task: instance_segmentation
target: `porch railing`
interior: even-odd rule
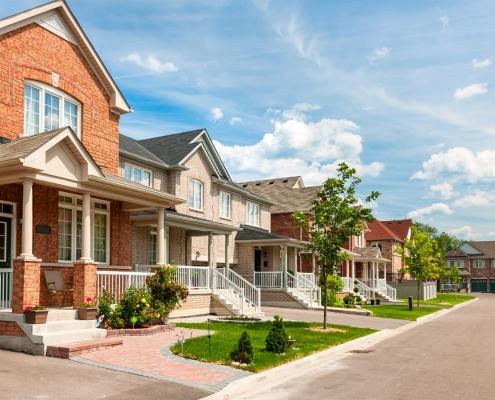
[[[395,301],[396,299],[396,289],[387,284],[385,279],[378,279],[377,282],[377,290],[387,295],[391,300]]]
[[[6,268],[5,270],[3,267],[0,271],[0,309],[8,309],[12,308],[12,295],[13,273],[13,268]]]
[[[246,300],[244,292],[244,289],[238,286],[220,272],[213,268],[212,273],[212,288],[214,292],[216,291],[219,293],[233,304],[240,309],[241,314],[244,314],[245,310]]]
[[[357,283],[356,287],[357,286],[359,290],[359,293],[365,297],[367,299],[373,298],[372,297],[372,292],[371,288],[362,282],[361,281],[360,279],[356,279]]]
[[[207,289],[209,286],[209,267],[189,266],[178,266],[177,275],[177,280],[180,285],[184,285],[192,289]]]
[[[282,275],[282,271],[274,271],[270,272],[254,272],[254,284],[256,287],[281,288],[283,285]]]
[[[97,271],[97,295],[98,297],[102,295],[104,289],[115,297],[117,303],[132,284],[138,288],[145,284],[147,276],[153,275],[153,273],[137,272],[107,271]]]
[[[318,286],[319,277],[317,274],[311,273],[304,273],[296,272],[296,274],[295,276],[300,280],[305,281],[307,280],[308,282]]]
[[[229,269],[229,273],[228,278],[231,281],[236,285],[244,290],[244,294],[247,301],[255,307],[257,312],[261,312],[261,293],[260,289],[252,284],[233,270]]]
[[[457,291],[457,290],[459,287],[459,285],[457,284],[442,284],[442,290],[446,290]]]
[[[288,272],[287,273],[287,287],[293,290],[300,296],[304,299],[312,306],[315,302],[319,305],[321,305],[321,290],[316,284],[312,283],[307,280],[300,280],[295,276]]]
[[[354,280],[350,277],[342,277],[342,280],[344,284],[344,288],[343,291],[353,293],[354,285]]]

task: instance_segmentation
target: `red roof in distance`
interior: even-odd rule
[[[367,232],[365,236],[366,240],[391,239],[403,241],[408,237],[412,223],[412,219],[407,219],[403,220],[382,221],[376,220],[372,223],[369,223],[368,225],[371,232]]]

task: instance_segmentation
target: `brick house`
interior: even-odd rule
[[[386,265],[387,276],[386,277],[387,281],[396,281],[400,278],[398,271],[405,266],[400,255],[395,252],[398,247],[404,248],[404,239],[411,239],[411,231],[412,219],[399,220],[383,221],[376,220],[372,223],[368,224],[369,230],[365,235],[366,243],[367,247],[378,247],[383,257],[391,260]]]
[[[495,241],[472,241],[470,242],[465,242],[461,245],[448,253],[443,258],[451,267],[456,266],[461,270],[460,274],[462,281],[456,286],[448,280],[443,285],[442,289],[451,289],[455,288],[466,289],[475,292],[495,292]]]

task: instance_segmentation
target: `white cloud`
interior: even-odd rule
[[[422,208],[417,209],[408,213],[406,218],[412,218],[416,219],[427,215],[438,214],[442,214],[446,215],[454,213],[447,204],[441,203],[435,203],[430,206]]]
[[[453,186],[451,184],[447,182],[437,184],[431,185],[430,184],[430,188],[431,192],[427,195],[430,197],[438,197],[445,200],[449,199],[453,196],[458,195],[458,192],[454,192],[453,190]]]
[[[208,118],[214,122],[216,122],[222,118],[224,117],[223,113],[221,109],[217,107],[212,109]]]
[[[386,47],[381,47],[383,48],[376,48],[373,54],[367,57],[370,63],[370,65],[374,65],[374,61],[380,58],[386,57],[390,52],[390,49]]]
[[[443,31],[445,31],[445,30],[448,25],[450,20],[447,16],[445,16],[441,17],[438,21],[439,22],[441,22],[443,26]]]
[[[454,182],[466,182],[475,183],[479,181],[489,182],[495,180],[495,151],[487,150],[474,153],[467,149],[462,147],[455,147],[443,152],[432,155],[429,160],[423,163],[423,170],[415,173],[410,179],[432,180],[433,179]]]
[[[308,115],[303,112],[307,111],[318,110],[322,107],[317,104],[313,105],[306,103],[298,103],[289,110],[285,110],[282,114],[285,119],[292,119],[296,120],[301,121],[308,119]]]
[[[452,206],[462,207],[466,208],[467,207],[486,207],[494,205],[493,201],[495,201],[495,191],[491,191],[489,192],[480,190],[476,190],[474,194],[468,195],[455,201]]]
[[[445,146],[444,143],[441,143],[431,146],[432,149],[441,148]]]
[[[457,229],[453,229],[449,232],[452,234],[466,239],[473,239],[480,236],[484,236],[483,235],[482,233],[474,233],[472,228],[470,227],[472,226],[466,226]]]
[[[476,95],[481,94],[486,94],[488,91],[487,86],[487,82],[482,83],[474,84],[465,87],[463,88],[458,88],[454,94],[454,97],[458,100],[468,99]]]
[[[133,61],[138,65],[142,67],[158,73],[167,72],[175,72],[179,69],[171,62],[167,62],[163,63],[156,58],[155,55],[149,54],[142,56],[140,52],[135,52],[120,60],[123,61]]]
[[[237,123],[243,123],[242,119],[239,117],[232,117],[230,121],[230,125],[233,126]]]
[[[299,104],[281,114],[291,119],[273,121],[274,127],[273,133],[267,133],[258,143],[248,146],[229,146],[214,142],[223,160],[239,181],[291,175],[302,175],[307,185],[318,185],[331,176],[336,176],[336,168],[340,162],[345,161],[357,170],[359,176],[377,176],[384,169],[384,163],[376,162],[367,165],[362,163],[359,156],[363,149],[361,136],[353,133],[360,128],[353,122],[345,119],[338,120],[325,118],[315,123],[304,121],[301,115],[302,111],[320,108],[315,106]]]
[[[266,113],[267,115],[271,113],[278,114],[282,113],[281,112],[281,110],[280,109],[276,109],[268,108]]]
[[[473,68],[478,68],[490,66],[493,63],[488,59],[487,59],[483,61],[478,61],[477,59],[473,59],[472,62]]]

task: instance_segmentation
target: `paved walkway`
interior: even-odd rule
[[[495,307],[495,294],[477,294],[480,300],[467,304],[444,315],[378,343],[368,349],[375,352],[371,354],[352,354],[342,360],[299,376],[263,393],[250,394],[236,398],[243,399],[298,400],[303,398],[322,399],[415,400],[419,399],[440,400],[471,399],[472,400],[494,398],[495,354],[495,343],[492,338],[495,327],[494,311]]]
[[[383,318],[379,318],[367,316],[362,316],[340,313],[328,312],[327,317],[327,322],[331,324],[345,325],[355,327],[368,328],[381,330],[386,329],[394,329],[412,322],[411,321]],[[265,313],[265,317],[273,318],[274,315],[279,315],[286,320],[291,320],[311,322],[323,322],[323,311],[317,310],[291,309],[287,308],[267,307],[262,307],[262,311]]]
[[[71,360],[102,367],[182,384],[211,392],[219,391],[231,382],[242,378],[251,374],[251,373],[233,368],[186,359],[176,356],[168,348],[177,342],[177,333],[182,332],[180,327],[175,332],[163,333],[151,336],[127,336],[123,337],[124,342],[122,346],[84,354]],[[194,330],[193,337],[205,335],[204,331]],[[190,330],[184,330],[186,339],[190,337]]]

